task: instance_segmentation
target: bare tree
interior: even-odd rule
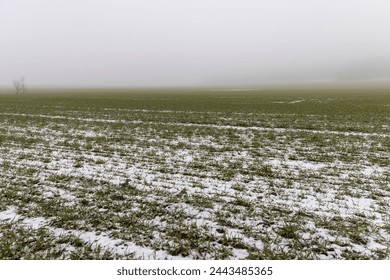
[[[25,92],[25,88],[24,77],[20,77],[22,78],[13,81],[13,84],[16,90],[16,93],[17,95],[22,94]]]

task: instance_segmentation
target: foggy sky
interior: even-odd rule
[[[181,0],[0,0],[0,86],[11,86],[14,79],[24,76],[27,86],[112,86],[117,87],[168,86],[211,86],[258,85],[269,83],[308,82],[339,79],[390,79],[390,0],[382,0]]]

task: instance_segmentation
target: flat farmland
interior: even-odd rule
[[[22,96],[0,95],[0,259],[390,259],[390,90],[306,90],[215,90],[211,91],[191,90],[52,90],[32,91]]]

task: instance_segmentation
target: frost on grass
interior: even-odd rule
[[[2,241],[0,248],[0,258],[161,259],[390,259],[390,183],[389,128],[382,123],[389,109],[382,104],[390,101],[369,99],[371,105],[363,116],[358,109],[368,102],[364,99],[315,97],[309,98],[270,97],[249,93],[243,97],[215,93],[215,97],[182,95],[166,98],[160,107],[156,107],[155,99],[160,97],[119,96],[108,99],[84,97],[64,98],[35,97],[22,104],[15,99],[2,97],[0,120],[0,220]],[[338,104],[348,101],[342,108]],[[324,102],[327,107],[317,107]],[[350,107],[346,114],[344,106]]]

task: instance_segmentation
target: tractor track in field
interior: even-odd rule
[[[1,113],[1,115],[8,116],[33,117],[39,118],[58,119],[73,121],[88,122],[107,123],[130,124],[135,125],[139,124],[154,125],[161,126],[159,125],[194,127],[219,129],[226,130],[230,129],[235,130],[245,130],[268,131],[281,132],[279,133],[290,132],[298,132],[318,134],[329,134],[347,136],[372,137],[390,137],[390,134],[380,133],[355,132],[351,131],[320,130],[295,128],[262,127],[256,126],[245,126],[227,125],[207,124],[201,123],[179,122],[162,122],[146,121],[132,120],[134,121],[112,119],[86,118],[79,118],[56,115],[29,114],[7,113]]]

